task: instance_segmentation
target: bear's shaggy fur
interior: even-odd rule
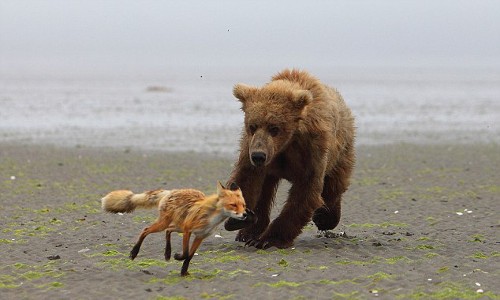
[[[319,230],[335,229],[340,219],[341,213],[341,196],[347,190],[355,161],[354,143],[355,135],[354,118],[339,93],[304,71],[294,70],[284,70],[273,77],[271,81],[261,88],[240,84],[235,85],[233,94],[241,102],[244,115],[244,128],[242,132],[239,158],[236,163],[229,182],[235,182],[240,186],[249,208],[255,211],[257,221],[252,223],[241,221],[235,226],[235,219],[232,225],[226,224],[226,228],[241,229],[235,239],[259,248],[267,248],[273,246],[280,248],[290,247],[303,228],[312,218]],[[280,179],[285,179],[292,183],[287,200],[279,216],[270,224],[270,211]]]

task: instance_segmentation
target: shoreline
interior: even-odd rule
[[[110,152],[116,151],[121,152],[168,153],[189,153],[200,154],[219,157],[225,157],[229,156],[236,160],[239,150],[239,140],[237,139],[233,142],[223,142],[219,144],[207,140],[208,132],[203,140],[199,140],[197,144],[186,144],[178,140],[176,144],[183,144],[183,146],[173,145],[166,147],[161,145],[170,144],[165,140],[159,140],[141,141],[137,136],[138,143],[123,142],[121,139],[111,140],[104,138],[99,139],[95,139],[90,143],[91,137],[85,135],[79,140],[69,142],[62,136],[53,137],[53,139],[45,137],[35,138],[36,137],[12,138],[8,137],[16,135],[13,131],[8,133],[3,133],[3,138],[0,142],[0,145],[30,147],[50,147],[70,150],[85,149]],[[387,148],[409,145],[414,145],[426,147],[467,146],[496,146],[500,145],[500,137],[491,132],[483,131],[465,131],[458,129],[450,134],[441,133],[419,132],[408,131],[396,134],[388,135],[378,132],[364,133],[368,138],[356,138],[356,148],[369,148],[371,147],[380,148],[389,147]],[[112,136],[117,133],[111,130],[109,135]],[[234,132],[235,136],[238,136],[239,132]]]
[[[33,145],[47,143],[72,147],[79,145],[98,147],[143,148],[149,150],[185,151],[196,148],[199,152],[232,153],[236,150],[244,117],[239,104],[231,93],[233,85],[238,82],[262,86],[278,69],[266,71],[257,68],[254,72],[213,70],[202,74],[194,70],[179,74],[174,71],[163,76],[155,75],[149,78],[136,77],[111,80],[101,80],[89,78],[45,79],[13,78],[1,83],[3,109],[0,114],[3,121],[0,126],[0,143],[25,143]],[[453,143],[500,143],[500,128],[497,121],[500,117],[498,74],[494,72],[464,72],[445,70],[421,70],[361,70],[351,69],[339,70],[308,70],[325,83],[339,91],[354,114],[356,121],[358,146],[405,142],[418,144]]]

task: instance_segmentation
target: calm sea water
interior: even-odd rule
[[[0,142],[12,142],[54,144],[63,146],[110,147],[173,151],[189,151],[219,153],[236,153],[243,117],[239,104],[231,95],[232,87],[237,82],[260,85],[268,81],[272,73],[225,72],[218,70],[212,74],[196,72],[172,72],[167,75],[143,77],[123,76],[112,76],[97,78],[81,76],[53,76],[45,77],[2,76],[0,83]],[[357,143],[361,145],[371,144],[412,143],[500,143],[500,70],[378,69],[345,69],[332,71],[324,70],[313,73],[324,82],[338,89],[352,109],[357,119],[358,134]]]

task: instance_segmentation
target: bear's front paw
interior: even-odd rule
[[[259,249],[267,249],[274,246],[280,249],[288,248],[292,246],[293,244],[293,240],[290,241],[273,238],[268,237],[268,238],[263,237],[257,240],[254,240],[246,243],[246,245],[251,246],[253,246]]]
[[[247,231],[242,230],[238,232],[238,233],[236,236],[235,241],[243,242],[247,243],[253,240],[259,239],[258,238],[259,234],[252,233]]]

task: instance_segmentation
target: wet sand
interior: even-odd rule
[[[191,277],[179,277],[181,263],[174,260],[166,263],[163,258],[164,234],[155,234],[148,237],[135,261],[128,260],[128,254],[140,231],[157,216],[155,211],[139,211],[132,214],[116,215],[101,212],[99,199],[114,188],[142,191],[146,189],[192,187],[210,193],[214,191],[216,180],[226,180],[235,156],[211,155],[188,152],[172,153],[151,151],[13,144],[0,143],[0,250],[2,254],[0,270],[0,294],[2,299],[294,299],[309,298],[313,299],[420,298],[499,298],[500,252],[499,226],[500,178],[500,146],[494,144],[426,145],[401,144],[358,147],[358,161],[353,182],[343,201],[343,215],[340,225],[329,233],[319,233],[312,224],[307,226],[290,249],[256,250],[234,241],[235,232],[227,232],[221,227],[202,244],[190,267]],[[288,188],[282,184],[273,213],[282,206]],[[181,250],[181,236],[173,236],[173,252]]]

